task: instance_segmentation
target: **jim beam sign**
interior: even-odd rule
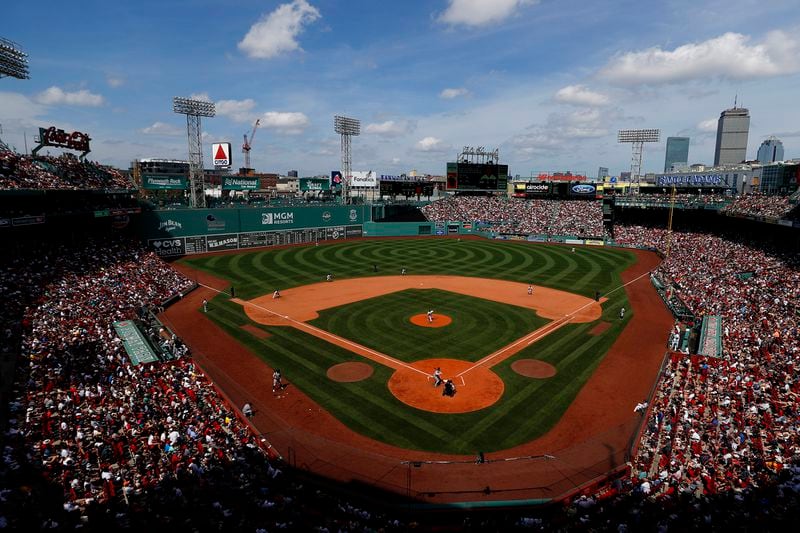
[[[52,126],[48,128],[39,127],[39,144],[30,152],[35,156],[40,149],[46,146],[64,148],[81,152],[79,157],[82,159],[91,151],[90,146],[90,138],[88,134],[76,131],[68,133],[61,129]]]
[[[232,165],[231,156],[231,143],[227,142],[223,143],[212,143],[212,153],[214,165],[216,167],[229,167]]]

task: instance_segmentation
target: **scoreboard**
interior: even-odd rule
[[[456,163],[447,163],[447,173],[446,190],[474,190],[505,191],[507,187],[508,175],[508,165],[504,165],[489,163],[481,163],[460,162]]]
[[[380,194],[383,196],[402,196],[409,198],[416,196],[421,197],[429,197],[433,195],[434,183],[427,181],[386,181],[380,180]]]

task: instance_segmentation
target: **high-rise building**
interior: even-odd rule
[[[609,176],[609,168],[605,167],[599,167],[598,172],[598,180],[601,181],[606,177]]]
[[[740,163],[746,160],[746,156],[750,122],[749,109],[734,107],[722,112],[718,121],[714,165],[731,165]]]
[[[783,161],[784,157],[784,150],[782,142],[774,136],[763,141],[758,151],[757,158],[760,163],[765,164],[771,163],[777,161]]]
[[[673,170],[673,165],[678,164],[683,167],[688,165],[688,154],[690,141],[690,137],[668,137],[667,139],[664,172],[668,172]]]

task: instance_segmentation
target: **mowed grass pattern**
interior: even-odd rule
[[[440,357],[460,359],[474,362],[546,324],[549,320],[539,317],[533,310],[436,289],[416,289],[402,291],[322,311],[319,318],[312,321],[313,325],[392,356],[397,359],[407,362]],[[452,318],[453,322],[442,328],[425,328],[410,323],[410,316],[424,313],[429,309]]]
[[[349,361],[365,361],[360,356],[292,328],[255,325],[272,335],[262,340],[241,329],[241,325],[251,323],[241,307],[221,295],[212,301],[208,316],[272,366],[281,368],[287,379],[355,431],[397,446],[448,453],[474,454],[476,450],[498,451],[535,439],[555,424],[588,379],[635,310],[630,309],[623,290],[615,290],[604,304],[602,319],[613,325],[599,336],[588,335],[595,323],[568,325],[493,368],[505,382],[505,392],[497,403],[478,412],[451,415],[436,414],[411,408],[395,398],[386,387],[392,370],[368,360],[376,371],[369,380],[353,383],[330,382],[325,373],[333,364]],[[581,248],[572,253],[569,247],[509,242],[426,238],[422,239],[346,241],[339,243],[183,259],[195,267],[231,281],[240,297],[249,299],[272,291],[275,287],[286,288],[321,281],[329,271],[339,278],[398,274],[403,267],[411,274],[450,274],[531,282],[593,297],[596,289],[605,294],[621,285],[619,273],[635,261],[634,255],[621,249]],[[542,380],[520,377],[509,367],[514,360],[527,357],[545,360],[558,368],[557,376]],[[352,322],[350,336],[365,335],[365,339],[384,334],[385,326],[364,311],[365,322]],[[503,306],[507,309],[490,317],[501,331],[512,306]],[[620,306],[628,308],[624,322],[617,319]],[[347,326],[341,323],[331,326],[345,336]],[[323,312],[317,322],[336,321]],[[369,300],[348,306],[369,305]],[[457,357],[474,359],[469,353]],[[443,332],[454,325],[430,332]],[[378,265],[378,273],[373,273],[373,263]],[[422,376],[420,386],[429,386]],[[407,346],[409,357],[417,358]],[[469,393],[466,386],[458,394]],[[442,305],[432,304],[438,312]]]

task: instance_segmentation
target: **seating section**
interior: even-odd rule
[[[133,183],[119,171],[111,167],[85,160],[83,162],[68,152],[57,157],[43,156],[29,156],[6,150],[0,150],[0,190],[8,189],[61,190],[83,190],[134,189]]]

